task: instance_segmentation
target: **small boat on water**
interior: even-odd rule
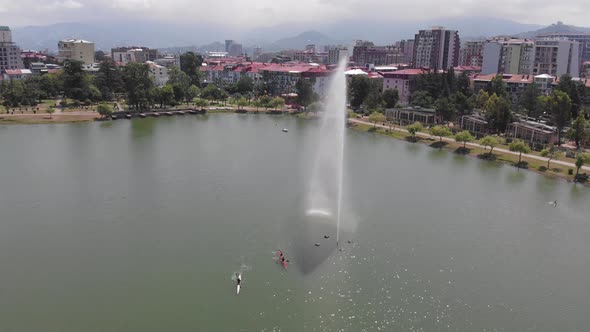
[[[288,132],[288,129],[287,128],[283,128],[282,131],[284,132]]]
[[[112,115],[111,118],[111,120],[116,120],[119,118],[115,115]]]
[[[176,114],[181,115],[185,115],[185,112],[183,111],[177,111]]]
[[[172,116],[174,114],[171,112],[165,112],[164,114],[168,116]]]
[[[146,114],[144,113],[140,113],[139,116],[141,118],[145,118],[146,116]]]
[[[126,114],[125,116],[127,119],[131,119],[132,117],[132,115],[130,114]]]
[[[160,115],[160,113],[156,112],[155,112],[151,115],[154,117],[159,117]]]

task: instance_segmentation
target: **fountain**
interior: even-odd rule
[[[346,126],[346,81],[344,72],[347,65],[347,61],[342,61],[334,73],[329,86],[328,95],[322,115],[314,161],[309,178],[309,184],[304,203],[305,214],[299,219],[304,228],[304,232],[298,232],[301,236],[296,242],[299,265],[304,273],[309,273],[325,260],[339,245],[341,228],[343,191],[344,142]]]

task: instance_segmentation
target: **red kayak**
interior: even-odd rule
[[[279,257],[278,262],[285,268],[283,269],[287,269],[287,261],[284,256],[284,255],[281,250],[278,250]]]

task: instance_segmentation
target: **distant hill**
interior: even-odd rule
[[[458,29],[463,40],[475,36],[488,37],[498,35],[515,35],[525,31],[537,31],[543,27],[538,25],[524,24],[500,18],[471,16],[469,17],[452,17],[429,20],[410,21],[367,19],[342,20],[326,23],[322,21],[311,24],[287,24],[261,28],[249,29],[206,23],[179,24],[156,21],[127,19],[108,22],[63,23],[44,26],[33,26],[13,29],[13,36],[18,45],[23,49],[56,50],[58,40],[66,38],[78,38],[94,41],[98,50],[109,50],[113,47],[130,45],[157,48],[175,48],[182,49],[181,45],[195,46],[204,44],[196,49],[207,51],[224,50],[224,45],[220,43],[225,39],[233,39],[242,43],[247,50],[254,46],[262,46],[264,51],[292,48],[300,49],[309,44],[323,45],[336,44],[350,45],[354,40],[361,39],[370,40],[378,44],[391,44],[400,39],[411,39],[418,30],[427,29],[435,25],[442,25],[450,29]]]
[[[319,32],[315,31],[307,31],[297,35],[293,37],[283,38],[271,43],[264,44],[262,45],[263,49],[267,50],[274,51],[285,49],[304,49],[306,45],[314,44],[315,46],[332,45],[343,43],[340,41],[338,41]]]
[[[517,37],[524,38],[533,38],[539,35],[553,33],[564,33],[575,32],[590,33],[590,28],[584,27],[578,27],[576,26],[563,24],[563,22],[559,22],[543,28],[518,34]]]

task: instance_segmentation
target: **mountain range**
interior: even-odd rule
[[[364,19],[340,21],[329,23],[280,25],[271,27],[242,30],[225,26],[205,23],[183,24],[143,20],[125,20],[108,22],[63,23],[44,26],[31,26],[13,29],[13,38],[21,48],[56,51],[58,39],[76,38],[94,41],[98,50],[106,50],[118,46],[145,46],[153,48],[164,48],[179,51],[189,49],[204,51],[224,50],[223,39],[233,39],[241,43],[248,49],[258,45],[265,51],[274,51],[282,49],[301,49],[310,44],[323,45],[340,44],[349,45],[359,39],[370,40],[378,44],[390,44],[401,39],[413,39],[415,33],[421,29],[427,29],[435,25],[458,30],[462,40],[490,37],[498,35],[531,36],[544,32],[567,31],[586,31],[590,32],[590,28],[583,28],[566,25],[560,22],[547,27],[539,25],[525,24],[499,18],[498,17],[454,17],[420,21],[369,20]]]

